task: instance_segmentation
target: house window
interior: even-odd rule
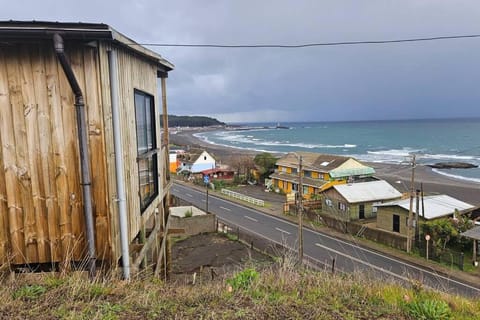
[[[208,157],[204,156],[204,160],[207,160],[207,158]]]
[[[143,212],[158,194],[157,145],[155,127],[155,117],[154,100],[152,96],[140,91],[134,90],[135,115],[137,138],[137,157],[139,180],[139,191],[141,212]]]
[[[339,202],[338,205],[338,209],[342,211],[346,211],[347,207],[345,203]]]
[[[332,207],[333,205],[332,201],[329,199],[325,199],[325,202],[327,206]]]

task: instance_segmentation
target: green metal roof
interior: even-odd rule
[[[331,178],[337,178],[353,176],[370,175],[374,174],[375,172],[374,168],[364,166],[366,167],[358,168],[338,169],[331,170],[329,173]]]

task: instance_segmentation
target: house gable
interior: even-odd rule
[[[216,167],[216,161],[208,152],[204,151],[195,159],[191,167],[191,169],[192,173],[196,173],[200,172],[204,170],[213,169]]]

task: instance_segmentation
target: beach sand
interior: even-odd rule
[[[431,168],[426,166],[418,165],[415,169],[415,188],[419,190],[422,183],[425,194],[445,194],[466,202],[476,206],[480,206],[480,184],[472,182],[452,178],[433,172]],[[215,157],[217,161],[223,164],[229,164],[235,158],[241,156],[249,156],[253,157],[260,152],[249,150],[239,149],[211,144],[195,137],[194,134],[200,132],[213,129],[193,129],[179,131],[175,134],[170,134],[170,143],[186,148],[196,148],[205,149]],[[387,181],[401,192],[405,192],[409,190],[412,171],[411,166],[405,165],[378,163],[366,163],[374,168],[376,172],[376,176]]]

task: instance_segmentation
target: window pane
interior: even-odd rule
[[[153,127],[152,118],[152,113],[153,113],[151,109],[152,105],[151,102],[152,102],[150,97],[146,96],[145,99],[145,107],[146,127],[146,141],[148,150],[149,150],[153,149],[153,134],[152,125]]]
[[[139,160],[138,164],[139,174],[139,183],[141,207],[142,211],[147,207],[158,193],[157,174],[157,157],[158,156],[154,155],[148,158]]]
[[[147,124],[146,123],[146,116],[145,99],[143,95],[136,93],[135,96],[135,114],[136,118],[137,138],[137,149],[139,154],[143,153],[147,151],[146,128]]]
[[[156,149],[155,128],[155,121],[153,96],[147,94],[136,90],[134,95],[135,111],[137,134],[137,146],[138,158],[139,191],[141,211],[143,212],[155,198],[158,194],[158,179],[157,156],[155,152],[147,157],[146,153]]]

